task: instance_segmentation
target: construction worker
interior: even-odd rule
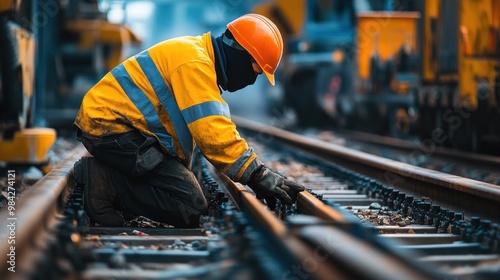
[[[286,204],[292,204],[304,187],[286,179],[268,168],[259,159],[252,148],[240,137],[235,125],[231,120],[228,105],[221,97],[221,89],[234,92],[254,83],[258,75],[263,73],[274,86],[274,74],[282,57],[283,45],[281,34],[273,22],[261,15],[247,14],[236,19],[227,25],[227,29],[220,37],[213,37],[209,32],[197,37],[187,36],[166,40],[128,59],[105,75],[85,96],[75,122],[78,128],[77,137],[94,157],[83,157],[76,163],[74,171],[77,182],[84,185],[84,206],[90,218],[97,223],[106,226],[121,226],[125,223],[123,213],[142,216],[178,227],[199,227],[199,217],[207,210],[207,203],[201,188],[190,168],[195,145],[213,166],[233,180],[249,186],[261,198],[265,199],[271,208],[278,198]]]

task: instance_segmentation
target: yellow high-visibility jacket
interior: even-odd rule
[[[200,36],[186,36],[163,41],[128,59],[108,73],[85,95],[75,123],[84,133],[97,137],[101,137],[123,133],[136,129],[157,138],[165,152],[178,158],[186,167],[190,168],[195,143],[206,158],[219,170],[229,176],[232,180],[246,183],[252,173],[261,164],[253,150],[239,134],[235,125],[231,120],[228,105],[222,98],[217,84],[214,52],[210,32]]]

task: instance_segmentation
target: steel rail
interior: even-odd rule
[[[53,229],[61,222],[60,207],[66,194],[67,188],[72,179],[70,173],[76,160],[77,160],[87,152],[80,144],[78,147],[68,152],[68,156],[39,181],[23,193],[22,197],[17,200],[15,210],[15,215],[11,216],[5,208],[0,214],[0,221],[8,222],[12,220],[8,218],[15,218],[15,244],[10,244],[7,241],[12,232],[7,226],[0,227],[0,279],[6,279],[12,277],[16,278],[27,273],[33,269],[33,263],[38,258],[45,257],[36,254],[46,245],[44,241],[53,238]],[[8,270],[10,257],[8,255],[11,251],[15,251],[15,273],[8,274]]]
[[[238,117],[231,116],[239,129],[245,129],[261,135],[267,135],[297,148],[354,171],[377,180],[388,186],[404,190],[408,193],[429,197],[435,202],[450,209],[464,212],[468,216],[479,216],[486,217],[496,222],[500,221],[500,186],[431,170],[384,158],[323,141],[303,136],[281,129]]]
[[[265,229],[269,229],[274,235],[274,240],[280,240],[302,267],[304,271],[312,273],[314,279],[352,279],[352,276],[373,279],[437,279],[435,275],[420,267],[414,266],[406,260],[400,259],[401,255],[395,255],[380,248],[381,243],[377,241],[375,246],[351,236],[339,227],[333,226],[342,223],[350,227],[349,222],[351,218],[328,206],[306,191],[300,193],[298,197],[297,206],[302,213],[313,215],[300,217],[298,222],[291,222],[294,229],[290,230],[249,191],[239,183],[235,183],[226,176],[218,172],[214,171],[234,201],[241,210],[249,212],[254,220]],[[292,270],[282,277],[296,277]],[[308,267],[310,262],[314,262],[314,270],[310,272]],[[382,264],[386,269],[381,269],[377,264]],[[371,258],[365,258],[368,253]]]
[[[362,142],[371,143],[377,145],[389,146],[400,149],[421,152],[425,154],[442,156],[451,158],[460,161],[470,162],[482,166],[486,166],[493,167],[500,169],[500,157],[483,154],[478,154],[465,151],[460,151],[444,147],[433,145],[428,145],[431,147],[425,147],[426,144],[421,142],[413,142],[406,140],[372,134],[363,132],[343,130],[342,129],[338,131],[348,138]]]

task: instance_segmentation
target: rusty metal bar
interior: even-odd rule
[[[318,217],[326,220],[340,222],[347,220],[344,214],[325,204],[308,192],[300,192],[297,199],[297,207],[301,213]]]
[[[57,217],[60,209],[58,204],[63,198],[68,183],[71,179],[69,174],[73,167],[74,162],[87,153],[81,144],[72,151],[68,152],[68,157],[56,166],[38,182],[27,190],[17,202],[14,220],[15,224],[15,245],[7,243],[11,231],[9,227],[5,226],[0,227],[0,264],[0,276],[7,272],[9,254],[13,245],[15,247],[16,255],[16,270],[24,271],[32,268],[31,261],[37,250],[34,238],[38,243],[42,237],[51,238],[51,235],[46,233],[56,226],[59,221]],[[9,211],[2,211],[0,214],[0,221],[10,221]]]
[[[260,201],[256,199],[254,195],[249,192],[245,187],[238,183],[235,183],[223,174],[217,172],[218,177],[224,184],[226,188],[240,209],[244,204],[254,217],[258,219],[260,224],[270,229],[276,236],[281,237],[285,235],[287,231],[285,225],[278,220],[273,214],[265,209]]]

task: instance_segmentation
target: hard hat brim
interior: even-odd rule
[[[267,71],[263,71],[265,75],[269,81],[272,86],[276,85],[275,84],[275,78],[273,73],[268,73]]]

